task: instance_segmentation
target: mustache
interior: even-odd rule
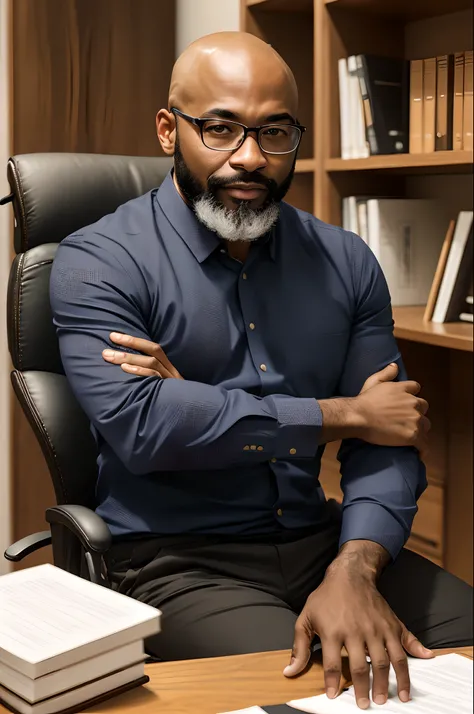
[[[275,180],[265,177],[258,173],[254,172],[250,173],[246,172],[240,172],[242,173],[237,173],[231,177],[219,177],[211,176],[208,180],[208,187],[211,191],[237,183],[242,184],[257,184],[267,189],[272,193],[276,191],[278,187],[278,185]]]

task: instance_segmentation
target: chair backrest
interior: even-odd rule
[[[15,219],[14,243],[16,255],[11,269],[8,287],[7,310],[8,344],[14,368],[11,375],[14,391],[42,449],[51,475],[58,504],[74,503],[94,508],[97,471],[95,442],[92,436],[89,423],[68,385],[63,369],[49,301],[49,284],[51,268],[58,244],[69,234],[96,221],[127,201],[159,186],[172,166],[171,159],[160,158],[64,153],[39,153],[12,157],[7,168]]]

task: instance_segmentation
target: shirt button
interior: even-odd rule
[[[277,511],[277,514],[280,518],[283,514],[283,512],[281,508],[280,507]]]
[[[267,370],[267,368],[265,364],[261,364],[260,367],[261,371],[266,372]]]
[[[242,279],[245,280],[247,279],[247,274],[245,273],[242,274]]]
[[[259,451],[263,451],[264,449],[264,447],[260,445],[260,446],[257,447],[258,452]]]
[[[251,445],[250,448],[250,450],[256,450],[257,448],[257,446],[255,445]]]
[[[245,445],[243,448],[243,450],[248,450],[250,449],[249,445]]]
[[[255,329],[255,325],[252,321],[249,325],[249,327],[252,331],[253,330]]]
[[[276,463],[277,461],[278,460],[274,457],[272,458],[271,459],[271,463]]]
[[[295,448],[291,448],[289,452],[291,455],[295,455],[296,454],[296,450]]]

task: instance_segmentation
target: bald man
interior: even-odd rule
[[[162,186],[61,242],[51,277],[51,300],[66,374],[91,423],[99,447],[98,510],[115,536],[107,567],[117,589],[163,610],[162,633],[147,643],[148,651],[161,659],[206,657],[294,647],[285,675],[292,676],[305,669],[312,646],[322,646],[328,696],[339,691],[342,646],[348,651],[359,707],[386,701],[390,661],[396,670],[400,700],[408,701],[410,688],[406,652],[419,657],[433,656],[427,648],[472,644],[471,588],[417,555],[403,550],[426,479],[422,460],[429,427],[426,401],[418,395],[421,386],[408,380],[393,335],[389,292],[377,261],[361,239],[284,203],[305,129],[298,121],[298,95],[293,73],[273,49],[250,34],[224,33],[205,37],[189,47],[173,68],[168,107],[157,112],[157,135],[164,153],[174,157],[174,169]],[[327,502],[318,481],[324,444],[339,439],[344,504],[342,513]],[[373,685],[370,691],[366,651],[372,659]]]

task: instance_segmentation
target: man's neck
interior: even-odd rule
[[[228,252],[231,257],[236,259],[240,261],[241,263],[245,263],[250,249],[250,243],[243,241],[225,241]]]

